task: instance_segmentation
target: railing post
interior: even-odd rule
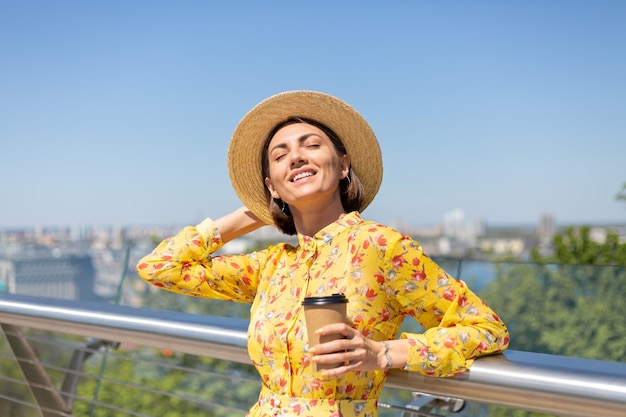
[[[68,370],[65,374],[61,386],[61,395],[70,410],[73,408],[73,401],[80,378],[79,373],[82,369],[85,361],[98,350],[104,346],[109,346],[118,347],[120,343],[99,339],[90,339],[85,345],[75,349],[67,368]]]
[[[43,417],[57,417],[62,416],[67,417],[71,416],[70,409],[50,379],[46,371],[28,342],[24,337],[19,327],[1,322],[1,326],[10,347],[28,385],[30,390],[40,409]]]

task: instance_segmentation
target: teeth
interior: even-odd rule
[[[300,179],[311,176],[314,174],[310,172],[303,172],[305,173],[301,173],[295,176],[292,181],[294,182]]]

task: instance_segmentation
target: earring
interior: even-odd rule
[[[283,214],[283,215],[287,216],[286,210],[285,203],[283,200],[279,200],[281,201],[281,211]]]
[[[349,186],[351,182],[351,180],[349,175],[350,174],[346,175],[347,176],[343,178],[346,179]]]

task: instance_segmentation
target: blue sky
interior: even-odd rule
[[[363,216],[388,224],[399,220],[420,227],[440,222],[445,212],[461,207],[469,220],[482,218],[490,224],[535,223],[543,213],[553,213],[558,223],[626,222],[626,204],[614,200],[626,179],[626,1],[543,0],[539,1],[249,1],[31,1],[1,0],[0,11],[0,226],[193,224],[205,216],[219,217],[240,205],[227,177],[226,154],[229,138],[239,119],[260,100],[284,90],[313,89],[336,95],[356,107],[372,125],[381,143],[385,172],[381,191]]]

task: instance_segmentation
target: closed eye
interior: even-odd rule
[[[302,145],[308,149],[317,149],[321,147],[321,143],[319,137],[316,135],[309,135],[304,137],[305,140],[304,140]]]

